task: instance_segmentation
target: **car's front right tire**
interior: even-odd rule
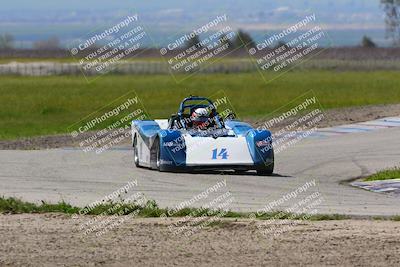
[[[269,175],[273,174],[274,168],[274,163],[269,163],[271,164],[266,167],[265,168],[256,170],[257,174],[263,176]]]
[[[273,174],[274,168],[274,152],[272,149],[271,162],[267,165],[266,165],[261,168],[256,170],[257,174],[263,176],[269,175]]]

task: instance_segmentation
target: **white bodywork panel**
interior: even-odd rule
[[[133,138],[136,132],[137,140],[139,164],[146,167],[151,167],[150,157],[151,153],[150,154],[150,149],[146,144],[139,133],[137,131],[135,127],[132,127],[132,144],[133,142]],[[158,119],[154,121],[159,125],[161,129],[167,129],[168,127],[168,119]]]
[[[254,163],[248,148],[247,142],[245,136],[238,136],[220,137],[215,139],[211,137],[193,137],[186,133],[182,135],[184,138],[186,146],[186,166],[211,165],[253,165]],[[140,166],[150,167],[150,149],[137,131],[135,127],[132,127],[132,138],[136,133],[137,139],[139,162]],[[168,129],[168,119],[160,119],[154,121],[159,125],[161,129]],[[230,128],[230,134],[234,134]]]
[[[166,119],[157,119],[154,121],[158,124],[161,129],[167,129],[168,127],[168,120]]]
[[[139,163],[141,166],[150,167],[150,148],[146,145],[141,136],[137,131],[135,127],[132,127],[132,144],[134,140],[133,139],[136,134],[137,140],[137,149],[138,153]]]
[[[241,136],[237,137],[220,137],[216,139],[209,137],[193,137],[189,135],[184,135],[186,146],[186,165],[236,165],[234,164],[243,165],[253,165],[253,160],[250,154],[247,143],[246,138]]]

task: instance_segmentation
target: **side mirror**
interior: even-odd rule
[[[174,122],[177,120],[178,116],[177,114],[172,114],[168,121],[168,128],[170,129],[174,126]]]

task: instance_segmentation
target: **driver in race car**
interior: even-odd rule
[[[209,113],[206,108],[196,108],[191,115],[192,125],[193,129],[203,130],[207,129],[210,125],[210,120]]]

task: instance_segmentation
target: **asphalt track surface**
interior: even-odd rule
[[[317,208],[318,213],[335,213],[357,215],[400,215],[400,198],[395,195],[371,192],[350,186],[346,181],[352,178],[370,174],[381,169],[398,165],[400,160],[400,128],[390,128],[369,132],[360,132],[306,139],[276,155],[276,167],[274,176],[258,176],[254,173],[239,175],[231,173],[208,172],[195,174],[185,173],[161,173],[156,171],[134,167],[132,149],[128,147],[121,147],[98,154],[85,153],[78,149],[24,150],[0,150],[0,196],[16,196],[28,201],[43,201],[56,202],[62,200],[78,206],[84,206],[105,196],[124,186],[130,181],[137,180],[137,187],[131,188],[129,193],[140,191],[149,199],[154,199],[162,207],[173,207],[190,199],[221,181],[226,180],[226,186],[198,201],[194,202],[191,206],[203,206],[222,193],[229,191],[234,199],[229,208],[238,211],[256,211],[292,192],[297,188],[315,179],[316,186],[309,187],[307,191],[281,204],[277,209],[288,207],[314,192],[318,192],[324,199]]]

